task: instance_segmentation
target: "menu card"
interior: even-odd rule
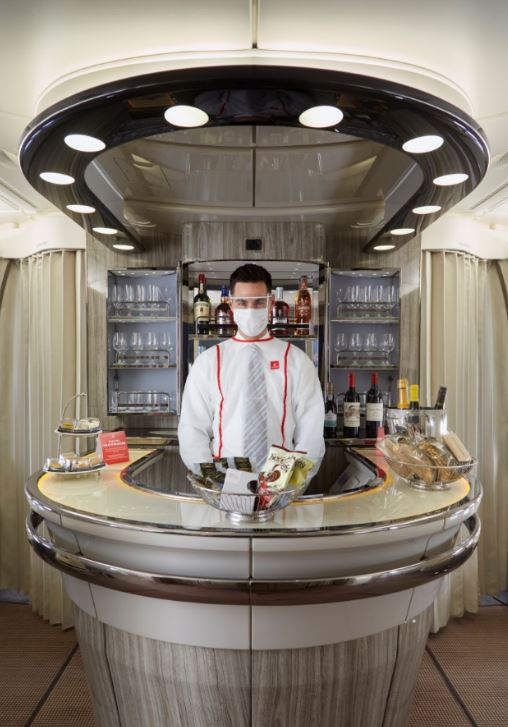
[[[129,453],[125,431],[115,431],[113,432],[104,432],[98,435],[99,445],[103,460],[106,464],[113,464],[127,462],[129,461]]]

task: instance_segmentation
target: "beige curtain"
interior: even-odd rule
[[[0,476],[0,586],[20,590],[30,595],[34,611],[53,623],[71,624],[71,609],[64,595],[59,574],[30,553],[25,541],[23,485],[28,475],[40,468],[46,457],[56,452],[57,440],[54,430],[65,402],[85,387],[85,280],[83,251],[66,251],[46,253],[29,258],[10,266],[0,311],[0,354],[1,358],[0,397],[2,402],[0,456],[9,466]]]
[[[480,588],[485,593],[497,593],[506,583],[507,540],[498,533],[508,514],[506,503],[506,413],[507,391],[502,364],[503,348],[508,345],[507,315],[502,293],[497,265],[459,252],[423,252],[422,267],[421,386],[423,403],[432,403],[440,383],[448,387],[448,426],[458,433],[474,456],[480,460],[479,475],[485,489],[484,501],[481,512],[483,533],[478,552],[466,565],[446,578],[441,595],[435,605],[433,631],[437,630],[446,624],[450,617],[477,611]],[[498,576],[496,581],[491,575],[495,570]],[[500,576],[504,566],[504,581]]]

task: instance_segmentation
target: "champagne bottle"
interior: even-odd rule
[[[445,409],[446,405],[447,387],[443,386],[440,386],[438,392],[435,405],[434,406],[435,409]]]
[[[367,393],[366,402],[366,438],[376,438],[379,427],[383,427],[383,402],[382,393],[378,387],[378,373],[371,373],[371,386]]]
[[[215,319],[217,335],[224,336],[231,334],[233,325],[233,318],[231,309],[227,301],[229,294],[228,286],[222,286],[221,291],[221,301],[215,311]]]
[[[276,289],[276,298],[272,310],[271,332],[276,336],[289,336],[289,331],[288,327],[289,319],[289,306],[283,299],[283,295],[284,291],[283,287],[279,286]]]
[[[419,385],[410,385],[410,396],[409,409],[416,410],[420,409],[419,400]]]
[[[333,384],[329,381],[326,386],[325,418],[324,425],[324,438],[336,438],[337,420],[337,408],[334,396]]]
[[[403,378],[397,380],[398,396],[398,400],[397,409],[409,409],[409,387],[407,378]]]
[[[345,438],[354,438],[359,437],[360,431],[360,398],[356,388],[356,380],[355,373],[348,373],[348,390],[344,397],[344,423],[343,432]]]
[[[194,298],[194,302],[193,309],[196,332],[199,334],[209,334],[210,312],[210,299],[206,291],[206,280],[205,275],[201,273],[198,278],[199,288],[198,292]]]

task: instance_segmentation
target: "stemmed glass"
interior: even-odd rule
[[[116,353],[116,363],[120,363],[124,358],[128,346],[127,343],[127,339],[125,333],[121,332],[115,331],[113,335],[112,342],[112,346]]]
[[[384,361],[386,365],[391,365],[391,353],[394,349],[395,345],[393,333],[384,333],[381,337],[379,348],[385,354]]]
[[[378,341],[376,333],[373,332],[365,334],[364,349],[367,353],[371,354],[379,350],[379,346]],[[375,363],[373,355],[367,357],[366,364],[372,365]]]
[[[356,332],[355,333],[351,333],[349,341],[349,349],[352,354],[352,359],[351,363],[355,365],[359,365],[359,359],[358,354],[362,349],[362,337],[360,333]]]
[[[335,349],[337,353],[337,363],[339,366],[344,357],[345,352],[347,351],[348,346],[348,342],[347,335],[342,332],[337,334],[335,346]]]

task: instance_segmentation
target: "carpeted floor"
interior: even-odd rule
[[[478,615],[452,621],[440,634],[430,636],[419,676],[408,727],[508,727],[508,594],[504,593],[496,599],[485,599]],[[34,616],[28,604],[0,601],[0,727],[95,727],[90,698],[73,630],[64,632]]]

